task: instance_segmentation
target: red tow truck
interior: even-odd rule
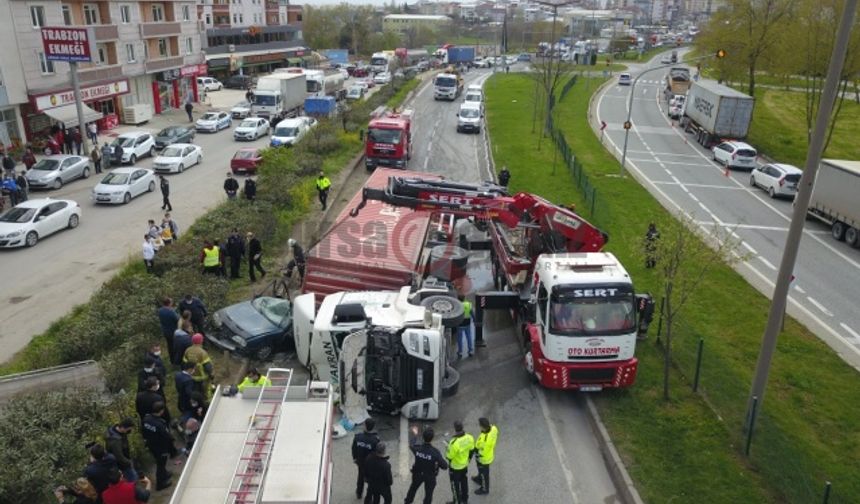
[[[468,219],[487,232],[484,241],[468,241],[468,250],[490,250],[495,291],[475,293],[476,340],[481,341],[483,332],[482,313],[488,309],[508,309],[520,323],[526,371],[547,388],[592,391],[630,386],[634,383],[638,365],[634,352],[637,339],[646,332],[653,315],[654,303],[649,294],[636,294],[630,277],[615,256],[601,251],[609,237],[573,212],[532,194],[524,193],[509,195],[504,187],[490,183],[470,184],[432,179],[421,173],[421,177],[390,177],[384,187],[364,187],[361,202],[350,212],[355,218],[369,202],[383,202],[392,207],[412,209],[427,215],[436,222],[452,222],[448,229],[455,229],[454,219]],[[456,237],[447,237],[454,244]]]
[[[368,171],[380,166],[405,169],[412,155],[412,139],[411,132],[413,111],[409,108],[400,112],[385,110],[376,111],[369,123],[365,140],[365,163]]]

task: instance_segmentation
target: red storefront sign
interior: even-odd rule
[[[84,102],[107,99],[116,96],[129,93],[129,85],[127,79],[91,86],[81,87],[81,97]],[[74,90],[64,90],[40,95],[31,95],[31,101],[39,112],[40,111],[66,105],[70,105],[75,103]]]
[[[79,62],[90,62],[95,51],[95,36],[92,28],[48,27],[43,27],[41,31],[45,59],[52,61]]]
[[[204,75],[208,72],[208,68],[206,64],[199,64],[195,65],[189,65],[181,68],[180,75],[183,77],[202,75]]]

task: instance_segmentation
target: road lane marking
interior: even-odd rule
[[[689,196],[693,201],[698,202],[699,202],[699,200],[694,194],[690,193],[689,192]]]
[[[649,151],[644,151],[628,149],[627,153],[652,153],[661,157],[665,156],[674,157],[693,157],[698,159],[701,156],[692,154],[679,154],[675,153],[661,152],[657,153]]]
[[[427,171],[429,161],[429,157],[427,158],[425,158],[424,167],[424,171]]]
[[[675,161],[664,161],[659,159],[659,155],[655,154],[655,159],[641,159],[627,158],[631,161],[635,161],[639,162],[652,163],[657,162],[663,164],[674,164],[686,166],[701,166],[705,167],[710,165],[702,163],[694,163]]]
[[[860,340],[860,335],[844,323],[840,322],[840,326],[847,332],[857,339]]]
[[[809,296],[807,296],[807,300],[826,315],[832,317],[833,313],[823,306],[823,305],[813,298]]]
[[[778,271],[778,268],[772,264],[772,263],[762,256],[758,254],[757,258],[770,269],[774,271]]]
[[[562,453],[559,447],[565,446],[565,442],[557,431],[554,424],[550,418],[550,411],[545,398],[544,391],[541,389],[533,386],[540,404],[541,410],[551,437],[554,450],[556,454],[570,494],[572,499],[572,504],[578,504],[581,502],[579,497],[575,490],[574,476],[572,470],[570,469],[571,465],[567,459],[566,454]]]
[[[713,189],[738,190],[742,190],[742,188],[720,185],[705,184],[691,183],[673,182],[663,181],[654,181],[653,184],[672,185],[682,185],[688,187],[698,188]]]
[[[748,250],[751,253],[755,255],[758,255],[758,252],[751,246],[746,242],[742,240],[741,245],[742,246]]]
[[[795,285],[794,289],[798,291],[799,293],[804,294],[806,293],[804,289],[802,289],[799,285]]]

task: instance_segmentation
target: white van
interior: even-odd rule
[[[482,104],[468,101],[461,105],[458,113],[457,132],[471,132],[480,133],[482,124],[483,115]]]

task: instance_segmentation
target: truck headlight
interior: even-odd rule
[[[244,349],[247,345],[247,341],[246,343],[245,339],[240,336],[236,335],[231,336],[231,340]]]
[[[409,344],[410,350],[414,353],[418,353],[419,348],[418,335],[414,333],[410,333],[409,338]]]

